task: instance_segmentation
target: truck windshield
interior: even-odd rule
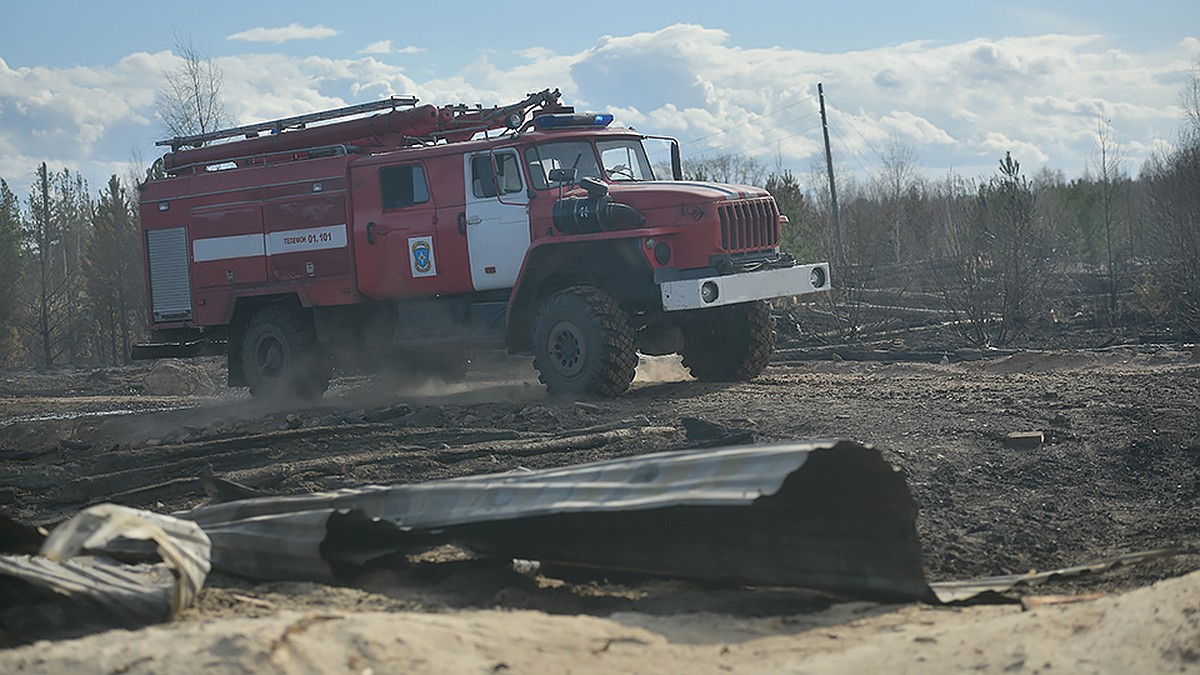
[[[610,180],[616,181],[647,180],[653,180],[654,176],[645,152],[640,140],[633,139],[601,140],[597,144],[604,170]]]
[[[594,149],[590,142],[574,140],[545,143],[529,147],[525,151],[525,157],[529,172],[531,184],[535,189],[544,190],[550,187],[547,177],[551,170],[561,168],[576,168],[576,180],[584,177],[603,178],[598,164]]]

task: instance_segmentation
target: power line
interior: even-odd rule
[[[833,129],[835,139],[844,152],[850,156],[859,167],[869,178],[873,173],[864,165],[859,153],[854,150],[848,143],[840,131]]]
[[[799,100],[740,123],[688,141],[682,141],[687,145],[692,146],[707,139],[729,134],[738,129],[772,116],[777,115],[795,107],[816,100],[815,96],[809,95]],[[748,153],[767,146],[779,144],[783,141],[802,136],[821,128],[820,123],[796,132],[769,139],[762,143],[742,148],[742,152]],[[686,159],[697,159],[714,152],[737,145],[743,141],[735,139],[718,145],[705,148],[688,154]],[[819,109],[774,126],[763,132],[764,137],[770,133],[820,115]],[[654,153],[655,158],[662,153]]]
[[[790,104],[760,115],[741,123],[698,138],[691,139],[686,143],[693,144],[717,136],[728,133],[732,130],[748,125],[758,120],[778,114],[809,101],[814,100],[815,97],[808,95],[802,99]],[[797,119],[802,119],[811,115],[807,115]],[[812,115],[818,114],[814,112]]]
[[[853,122],[850,116],[835,108],[834,111],[838,113],[840,117],[849,124],[849,125],[858,135],[863,141],[882,162],[886,164],[887,160],[862,133]]]
[[[820,129],[820,123],[804,130],[778,138],[766,142],[746,149],[745,152],[750,152],[757,149],[778,143],[782,141],[801,136],[813,131]]]
[[[769,140],[765,143],[745,149],[747,151],[755,149],[797,136],[802,135],[820,127],[819,125],[807,128],[799,132],[785,136]],[[723,144],[706,148],[690,154],[689,157],[693,158],[739,144],[741,140],[735,140]],[[794,119],[779,125],[772,127],[772,130],[778,130],[812,117],[818,116],[820,113],[812,113]],[[716,136],[720,134],[713,134],[708,137]],[[719,133],[729,133],[727,131]]]

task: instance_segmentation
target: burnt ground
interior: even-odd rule
[[[920,508],[919,523],[928,577],[935,581],[1051,569],[1120,554],[1165,547],[1181,548],[1173,557],[1059,584],[1055,592],[1123,591],[1200,568],[1200,362],[1192,345],[1129,345],[1108,348],[1021,352],[962,362],[853,361],[782,348],[764,374],[752,383],[721,385],[693,382],[672,359],[644,360],[631,393],[620,399],[579,401],[546,397],[527,361],[488,354],[477,359],[464,385],[408,388],[366,377],[340,377],[323,400],[313,404],[255,401],[241,390],[225,390],[220,360],[50,372],[27,370],[0,372],[0,511],[28,523],[50,525],[91,504],[110,501],[164,512],[189,508],[206,500],[199,477],[211,473],[267,492],[290,493],[547,467],[688,447],[840,436],[873,445],[904,472]],[[196,618],[267,612],[266,607],[417,608],[520,606],[555,612],[605,612],[637,595],[640,611],[732,611],[749,601],[728,590],[671,585],[669,600],[615,583],[591,582],[566,590],[471,563],[452,563],[428,577],[372,573],[357,582],[361,591],[336,591],[308,584],[252,584],[216,575],[194,611]],[[811,596],[783,595],[781,611],[803,611]],[[1013,443],[1008,434],[1042,431],[1042,443]],[[751,612],[771,611],[773,599],[760,593]]]

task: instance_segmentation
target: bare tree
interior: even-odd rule
[[[712,182],[763,186],[767,177],[767,168],[763,162],[749,155],[727,154],[720,154],[711,157],[703,158],[688,158],[683,161],[683,171],[685,178],[693,180],[714,181]]]
[[[917,156],[911,146],[905,145],[897,135],[893,137],[892,142],[883,159],[883,168],[873,181],[885,211],[885,218],[889,221],[893,258],[894,263],[901,264],[903,228],[907,219],[906,206],[906,197],[917,181]]]
[[[0,178],[0,287],[8,291],[0,294],[0,366],[11,365],[16,361],[14,354],[18,351],[19,339],[15,331],[15,324],[24,311],[18,292],[21,286],[24,261],[22,255],[22,216],[18,197],[13,193],[6,181]]]
[[[1120,185],[1124,176],[1124,155],[1114,138],[1111,122],[1098,115],[1096,131],[1094,166],[1097,173],[1100,190],[1100,212],[1105,238],[1110,315],[1116,311],[1117,289],[1113,235],[1114,227],[1119,219]]]
[[[1158,283],[1171,304],[1172,322],[1191,335],[1200,335],[1200,217],[1200,190],[1195,189],[1200,182],[1200,59],[1196,59],[1181,94],[1185,112],[1185,125],[1181,132],[1180,146],[1167,154],[1151,156],[1142,170],[1142,182],[1146,189],[1149,217],[1147,222],[1151,247],[1158,257],[1155,273]]]
[[[1185,126],[1182,133],[1186,142],[1200,140],[1200,56],[1193,60],[1191,68],[1180,95],[1181,103],[1184,113]]]
[[[31,242],[36,269],[35,286],[35,302],[36,311],[28,331],[40,347],[42,365],[49,367],[54,363],[58,343],[54,318],[56,302],[56,272],[54,251],[60,244],[60,234],[53,216],[52,177],[46,164],[42,162],[37,171],[37,180],[29,200],[30,217],[27,225],[26,238]]]
[[[967,195],[972,185],[952,177],[944,185],[944,221],[951,258],[945,269],[939,270],[941,291],[948,315],[955,322],[962,337],[978,345],[1000,345],[1011,339],[1016,329],[1029,323],[1040,309],[1048,268],[1049,254],[1045,230],[1036,213],[1036,198],[1030,182],[1021,172],[1019,163],[1007,152],[997,175],[977,187],[973,199]]]
[[[190,37],[185,40],[177,36],[175,48],[182,61],[175,69],[165,73],[163,88],[157,93],[155,104],[157,113],[168,133],[176,137],[207,133],[228,125],[230,120],[225,107],[223,92],[224,77],[220,67],[209,55],[194,45]]]

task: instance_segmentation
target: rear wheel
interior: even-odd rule
[[[683,365],[700,381],[746,381],[758,376],[765,368],[773,351],[776,335],[775,322],[766,303],[759,301],[727,306],[702,311],[697,318],[690,322],[684,334]]]
[[[270,306],[259,310],[251,318],[242,337],[242,366],[252,395],[257,397],[272,396],[297,396],[303,398],[318,398],[327,390],[331,374],[331,359],[317,339],[315,328],[299,312],[282,307]]]
[[[610,397],[619,396],[627,390],[633,378],[637,363],[634,331],[630,328],[626,314],[610,294],[592,286],[576,286],[557,292],[546,300],[534,321],[532,336],[535,368],[539,371],[539,378],[552,393],[579,394],[584,393]]]

